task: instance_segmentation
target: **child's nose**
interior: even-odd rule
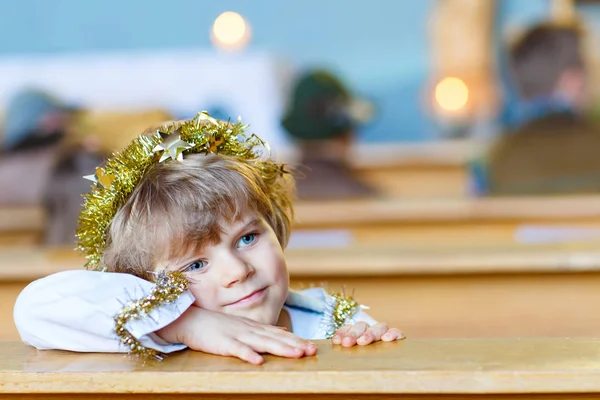
[[[242,259],[236,257],[232,257],[224,266],[223,271],[223,281],[222,283],[224,287],[229,287],[234,285],[245,281],[254,274],[255,270],[249,263]]]

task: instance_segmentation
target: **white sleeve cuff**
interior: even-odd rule
[[[130,321],[124,327],[146,347],[165,353],[181,350],[188,347],[182,344],[175,344],[169,343],[163,340],[154,333],[173,322],[178,318],[193,304],[195,300],[192,294],[188,290],[179,296],[175,302],[166,304],[154,310],[148,315],[143,318]]]

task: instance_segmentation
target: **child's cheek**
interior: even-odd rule
[[[216,291],[212,288],[210,286],[197,283],[193,283],[190,287],[190,291],[194,297],[195,301],[194,305],[201,308],[209,310],[216,310],[218,307],[217,303],[218,297]]]

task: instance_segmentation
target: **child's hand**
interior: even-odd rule
[[[345,347],[351,347],[355,345],[367,345],[380,340],[388,342],[405,338],[402,332],[395,328],[388,329],[387,325],[383,323],[378,323],[372,326],[371,326],[365,322],[359,322],[353,325],[347,325],[339,329],[332,338],[332,344],[340,344]]]
[[[166,327],[157,332],[160,337],[171,343],[182,343],[195,350],[217,355],[232,356],[256,365],[262,364],[264,360],[258,353],[267,353],[288,358],[300,358],[304,356],[312,356],[316,354],[317,348],[314,344],[295,335],[282,328],[256,322],[246,318],[233,316],[192,306],[178,319]]]

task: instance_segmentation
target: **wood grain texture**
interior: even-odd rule
[[[523,394],[491,395],[464,394],[456,395],[400,394],[339,394],[335,393],[317,394],[235,394],[181,394],[177,393],[171,394],[93,394],[88,393],[80,394],[76,393],[54,394],[2,394],[2,400],[36,400],[40,399],[57,400],[71,400],[75,399],[96,400],[176,400],[275,400],[283,399],[288,400],[386,400],[390,399],[413,400],[520,400],[528,399],[535,400],[600,400],[600,394],[582,394],[578,393],[560,394]]]
[[[407,340],[348,349],[330,345],[328,341],[318,341],[319,352],[316,357],[295,360],[267,357],[264,366],[253,366],[231,358],[213,356],[187,350],[173,355],[163,362],[142,364],[137,360],[114,354],[83,354],[53,351],[38,351],[20,343],[0,342],[0,351],[4,356],[0,362],[0,392],[51,393],[230,393],[288,393],[302,394],[306,393],[451,394],[569,393],[600,393],[600,339],[536,339],[439,340]]]
[[[511,198],[447,199],[383,199],[319,202],[298,202],[295,207],[297,218],[296,227],[301,228],[307,227],[396,225],[409,224],[430,224],[502,221],[516,221],[522,223],[530,221],[581,222],[591,220],[600,221],[600,197],[596,195],[586,196],[554,196]]]

